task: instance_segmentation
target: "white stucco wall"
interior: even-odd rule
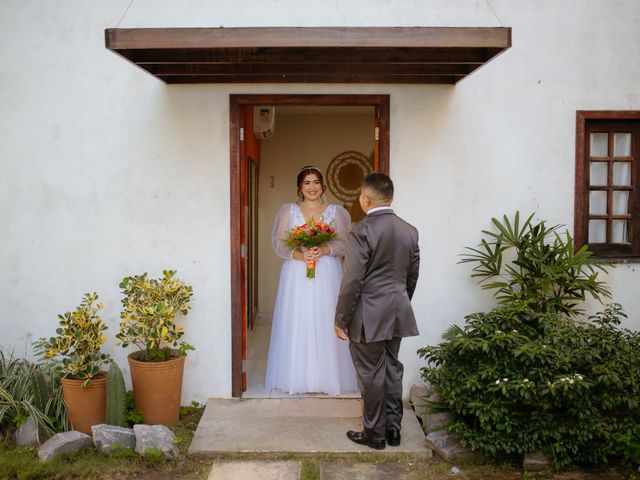
[[[57,314],[76,307],[85,291],[98,291],[105,303],[104,317],[111,327],[107,349],[125,367],[125,351],[113,346],[120,301],[118,283],[124,275],[146,271],[155,276],[169,266],[194,287],[193,309],[184,322],[188,339],[198,349],[188,356],[183,401],[230,394],[229,175],[228,99],[229,93],[382,93],[391,95],[391,172],[396,184],[395,210],[421,230],[422,274],[413,302],[423,335],[405,341],[401,352],[407,385],[418,380],[416,350],[421,344],[438,342],[442,330],[468,313],[491,306],[491,299],[468,278],[469,267],[455,264],[464,247],[475,244],[492,216],[537,210],[539,217],[572,226],[575,153],[575,111],[586,109],[640,109],[640,2],[629,0],[485,0],[322,1],[222,2],[137,0],[126,11],[129,0],[92,2],[63,0],[59,2],[4,0],[0,9],[0,309],[0,344],[24,353],[29,338],[54,334]],[[166,86],[104,49],[103,29],[119,27],[274,26],[512,26],[514,47],[456,86],[346,85],[236,85]],[[626,326],[640,328],[639,272],[638,264],[618,266],[609,276],[615,299],[624,305],[630,317]]]

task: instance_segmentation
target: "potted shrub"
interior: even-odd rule
[[[57,336],[49,339],[44,345],[45,358],[61,357],[62,384],[63,396],[67,408],[69,423],[73,429],[90,434],[92,425],[104,423],[106,386],[105,374],[100,367],[112,361],[109,355],[101,353],[100,348],[107,338],[103,333],[107,328],[97,312],[104,307],[98,302],[98,293],[86,293],[83,297],[82,303],[73,311],[58,316],[60,326],[56,329]]]
[[[192,296],[192,287],[175,278],[175,271],[165,270],[162,277],[158,279],[149,279],[147,274],[125,277],[120,284],[123,293],[121,321],[117,337],[119,346],[127,347],[134,344],[139,350],[128,355],[136,408],[143,416],[145,423],[154,424],[174,425],[178,421],[185,356],[192,346],[180,340],[184,332],[175,322],[176,314],[186,315],[190,309],[189,302]]]

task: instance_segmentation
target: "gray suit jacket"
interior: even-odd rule
[[[386,340],[396,337],[414,336],[419,334],[410,301],[416,286],[419,270],[419,253],[417,229],[401,219],[389,208],[371,213],[353,227],[349,235],[342,282],[336,310],[335,325],[341,328],[348,328],[350,340],[357,343],[363,342],[367,343]]]

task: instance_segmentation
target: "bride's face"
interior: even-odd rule
[[[311,201],[316,200],[322,196],[323,190],[322,185],[317,175],[313,173],[309,173],[304,179],[301,186],[301,192],[305,200]]]

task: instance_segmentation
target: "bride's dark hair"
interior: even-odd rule
[[[327,188],[324,183],[323,176],[321,172],[317,167],[311,166],[304,166],[300,171],[297,176],[297,181],[296,179],[297,187],[297,194],[300,200],[304,200],[304,196],[302,194],[302,186],[305,179],[308,175],[312,174],[316,175],[319,181],[322,188],[322,194],[324,194]]]

